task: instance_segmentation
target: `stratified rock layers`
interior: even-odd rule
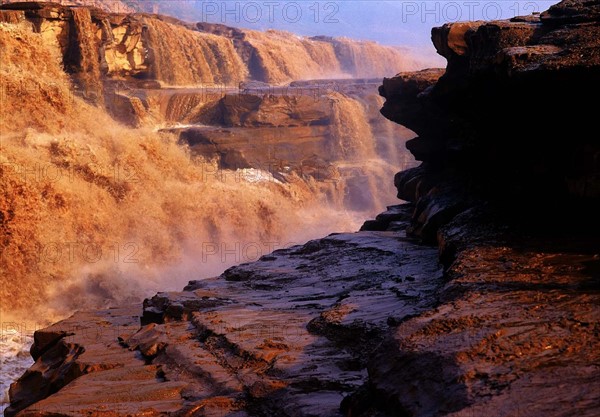
[[[366,360],[392,325],[432,307],[433,293],[441,284],[441,274],[435,249],[417,245],[399,231],[334,235],[267,255],[256,262],[231,268],[220,278],[191,282],[181,293],[161,293],[145,301],[139,329],[139,307],[81,313],[37,333],[32,353],[38,362],[11,388],[12,405],[5,414],[22,416],[81,415],[90,412],[116,416],[173,414],[178,415],[338,415],[342,399],[366,382]],[[399,208],[395,218],[406,218],[407,213]],[[22,410],[26,406],[54,392],[54,394]]]
[[[111,80],[154,80],[169,86],[211,85],[216,84],[233,86],[248,79],[277,84],[302,79],[381,76],[398,71],[415,69],[421,64],[406,51],[369,42],[332,38],[304,38],[288,32],[274,31],[258,32],[202,23],[194,24],[186,23],[170,17],[157,15],[109,13],[95,8],[62,6],[57,3],[5,3],[0,10],[0,21],[9,23],[30,22],[49,42],[59,47],[63,55],[65,67],[82,80],[81,86],[88,95],[98,96],[98,87],[90,82],[101,82],[99,74]]]
[[[395,175],[398,197],[415,203],[408,232],[428,242],[439,244],[447,282],[438,293],[439,304],[435,309],[399,325],[369,364],[370,386],[349,401],[353,416],[378,412],[416,416],[595,416],[600,411],[600,395],[594,387],[600,383],[598,318],[600,314],[598,207],[600,199],[600,141],[592,134],[595,110],[588,104],[600,93],[600,31],[597,1],[565,1],[539,16],[516,18],[509,21],[448,24],[433,30],[433,40],[438,52],[448,59],[448,68],[438,82],[435,71],[400,74],[384,81],[379,91],[386,99],[383,115],[414,130],[419,136],[406,144],[422,165]],[[366,229],[381,229],[383,219],[365,225]]]
[[[419,137],[407,143],[407,147],[423,165],[430,175],[438,172],[441,177],[464,178],[473,192],[478,192],[486,198],[513,205],[515,201],[538,208],[545,207],[539,214],[550,214],[546,219],[563,209],[588,206],[600,196],[598,185],[598,154],[600,150],[597,139],[588,133],[593,125],[595,109],[588,105],[600,93],[600,47],[598,21],[592,11],[597,6],[595,2],[565,2],[536,17],[516,18],[509,21],[448,24],[433,30],[433,40],[438,52],[448,59],[448,69],[436,85],[414,81],[424,78],[422,72],[416,77],[406,73],[384,81],[380,91],[387,100],[382,110],[383,115],[417,132]],[[418,171],[399,174],[399,192],[406,193],[405,186]]]

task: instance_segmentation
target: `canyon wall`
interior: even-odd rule
[[[333,38],[304,38],[287,32],[277,31],[261,32],[231,28],[220,25],[186,23],[170,17],[156,15],[111,13],[99,9],[63,6],[59,4],[30,2],[26,3],[11,3],[1,6],[0,21],[28,22],[51,43],[60,46],[65,67],[79,79],[86,94],[96,97],[99,92],[97,86],[90,85],[84,78],[94,78],[97,84],[101,80],[154,80],[164,85],[183,86],[206,84],[221,84],[233,86],[248,79],[278,84],[300,79],[382,76],[394,71],[415,69],[421,64],[408,53],[395,48],[379,45],[375,43]]]
[[[419,136],[406,144],[421,166],[396,174],[395,181],[399,197],[412,203],[407,233],[425,242],[438,244],[446,282],[436,293],[438,304],[430,312],[400,322],[377,350],[369,365],[369,383],[346,402],[350,415],[370,415],[375,412],[416,416],[526,415],[531,416],[596,415],[600,409],[600,397],[590,386],[599,382],[598,328],[600,275],[600,221],[600,141],[588,132],[594,129],[594,108],[589,106],[600,91],[600,2],[565,0],[540,15],[519,17],[506,21],[454,23],[433,29],[432,38],[438,52],[449,60],[446,72],[426,71],[402,74],[384,81],[380,91],[386,100],[381,114],[413,129]],[[383,230],[389,227],[389,215],[364,224],[363,230]]]
[[[18,317],[50,317],[70,312],[78,308],[128,300],[169,282],[173,284],[188,274],[212,274],[242,256],[230,257],[224,264],[219,254],[192,267],[188,260],[203,257],[208,243],[234,242],[277,242],[281,245],[310,237],[323,227],[347,228],[357,221],[328,204],[327,198],[317,193],[318,183],[293,171],[278,179],[273,177],[275,169],[246,174],[235,167],[227,170],[207,160],[195,159],[175,135],[150,128],[130,129],[113,121],[104,111],[73,93],[68,75],[61,68],[61,56],[55,48],[48,47],[43,36],[18,25],[0,24],[0,43],[3,52],[0,73],[2,82],[0,188],[0,228],[2,251],[0,258],[2,311]],[[301,218],[304,209],[314,226],[307,226]],[[160,270],[173,268],[167,278]]]
[[[433,196],[444,178],[453,180],[464,192],[495,203],[516,214],[528,209],[528,222],[543,226],[557,217],[577,229],[584,223],[597,224],[596,210],[600,194],[598,186],[598,141],[588,134],[595,110],[587,104],[597,95],[600,84],[596,3],[563,2],[539,16],[530,16],[497,22],[476,22],[449,24],[433,30],[432,37],[438,52],[448,59],[448,69],[438,82],[426,72],[403,74],[385,80],[380,90],[386,101],[382,111],[383,115],[416,131],[419,137],[407,142],[407,147],[422,164],[419,168],[398,174],[396,181],[400,198],[411,201],[422,201],[421,210],[435,204]],[[436,225],[423,224],[427,215],[414,226],[426,240],[435,240]]]
[[[390,200],[393,171],[410,163],[403,145],[413,133],[376,116],[380,104],[373,81],[337,81],[326,85],[296,86],[278,91],[263,87],[247,90],[184,88],[146,88],[146,82],[116,89],[114,84],[101,82],[102,77],[119,67],[132,71],[154,71],[152,65],[146,67],[136,39],[155,36],[152,31],[168,31],[171,38],[180,36],[181,49],[169,49],[170,60],[206,40],[214,43],[205,47],[223,54],[222,36],[188,30],[163,20],[140,18],[146,28],[132,24],[109,30],[116,21],[128,21],[129,16],[109,16],[91,8],[65,8],[43,4],[12,5],[22,9],[2,10],[3,19],[13,23],[2,23],[2,144],[2,257],[2,309],[22,318],[30,303],[36,303],[46,316],[133,298],[163,283],[160,270],[202,255],[208,242],[278,242],[282,245],[314,236],[321,226],[344,229],[357,226],[362,213],[381,209]],[[238,57],[231,46],[231,56],[211,55],[201,48],[193,60],[213,67],[205,72],[212,76],[227,76],[218,69],[239,70],[231,61]],[[161,76],[181,80],[195,75],[185,59],[185,66],[168,65]],[[202,275],[209,275],[235,261],[213,256],[214,265],[202,261]],[[120,262],[110,262],[110,253],[120,260],[135,252],[135,262],[125,266],[136,278],[124,278]],[[111,120],[98,104],[105,106],[130,129]],[[82,247],[93,248],[92,263],[83,256]],[[301,211],[310,216],[313,226],[303,225]],[[219,220],[224,209],[228,213],[226,222]],[[163,190],[159,177],[171,184]],[[113,39],[112,44],[102,44],[101,39]],[[32,29],[25,17],[37,25]],[[102,259],[94,258],[101,249]]]

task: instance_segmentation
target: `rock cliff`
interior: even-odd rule
[[[594,110],[588,105],[599,92],[600,57],[598,1],[563,1],[540,15],[514,18],[508,21],[456,23],[433,29],[432,38],[438,52],[449,61],[444,75],[431,71],[397,75],[384,81],[379,91],[386,100],[381,114],[414,130],[419,136],[406,144],[421,166],[396,174],[395,181],[399,197],[415,204],[407,232],[429,243],[438,243],[446,281],[437,294],[437,308],[400,324],[379,348],[369,366],[370,383],[348,401],[353,416],[379,412],[415,416],[529,415],[596,415],[600,407],[600,397],[590,386],[599,382],[597,325],[600,277],[598,202],[600,142],[592,135]],[[363,229],[385,229],[385,216],[364,225]]]
[[[456,187],[524,216],[527,209],[528,222],[543,225],[559,216],[562,222],[591,222],[597,224],[598,180],[600,144],[590,133],[595,110],[589,104],[599,92],[600,62],[596,2],[562,2],[540,15],[513,18],[509,21],[448,24],[433,30],[432,37],[438,52],[448,59],[448,69],[436,84],[427,72],[404,74],[385,80],[379,91],[387,99],[382,110],[383,115],[414,130],[419,136],[407,143],[407,147],[423,164],[419,168],[398,174],[395,181],[402,199],[420,202],[421,210],[435,205],[431,188],[445,179],[452,179]],[[435,240],[436,227],[431,228],[421,222],[414,227],[424,230],[423,239]]]
[[[422,166],[395,175],[398,196],[410,203],[391,207],[356,233],[334,235],[260,257],[259,261],[231,268],[218,278],[192,282],[181,292],[160,293],[140,305],[81,313],[36,333],[32,354],[37,363],[10,388],[12,401],[7,416],[156,415],[305,416],[596,416],[600,409],[599,370],[600,262],[598,228],[599,144],[592,132],[596,111],[588,105],[599,91],[599,1],[566,0],[541,15],[516,18],[510,21],[458,23],[434,29],[433,38],[437,50],[449,60],[447,70],[400,74],[384,81],[379,91],[386,99],[382,114],[414,130],[419,136],[406,144]],[[228,113],[230,124],[265,124],[259,113],[235,110]],[[321,121],[324,114],[315,107],[312,120]],[[272,119],[289,123],[289,116]]]
[[[261,32],[205,23],[191,24],[167,16],[139,13],[124,13],[130,11],[127,7],[106,8],[84,7],[42,2],[14,2],[0,6],[0,21],[15,23],[22,22],[32,24],[36,32],[41,33],[49,44],[57,45],[62,54],[65,67],[79,82],[83,93],[95,100],[101,91],[92,82],[119,80],[139,85],[159,85],[146,82],[149,80],[172,86],[186,86],[204,84],[236,85],[248,79],[278,84],[301,79],[348,77],[379,77],[399,69],[412,70],[421,64],[407,52],[374,43],[332,38],[306,38],[282,31]]]

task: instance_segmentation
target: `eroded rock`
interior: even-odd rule
[[[38,363],[53,361],[63,367],[74,361],[82,372],[71,379],[68,385],[48,392],[36,391],[36,385],[26,384],[28,375],[13,385],[13,392],[21,392],[23,396],[38,392],[37,403],[22,410],[18,415],[76,415],[107,410],[113,415],[177,413],[195,415],[206,408],[208,414],[239,412],[243,415],[338,415],[342,399],[366,382],[366,365],[371,353],[383,339],[391,324],[396,325],[408,317],[427,310],[432,304],[432,294],[442,284],[436,249],[418,245],[399,232],[364,232],[334,235],[299,246],[276,251],[256,262],[231,268],[220,278],[191,282],[181,293],[161,293],[144,303],[141,328],[137,309],[109,310],[105,312],[78,313],[68,320],[36,334],[35,350],[41,352]],[[69,354],[55,354],[45,347],[53,339],[46,334],[58,334],[61,342],[66,336],[56,331],[65,328],[82,353],[73,360]],[[14,401],[11,415],[29,404]]]

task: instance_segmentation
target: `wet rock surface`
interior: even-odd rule
[[[341,415],[340,406],[342,399],[367,382],[366,362],[389,331],[408,317],[420,314],[432,307],[435,292],[442,284],[442,273],[435,248],[420,245],[396,231],[371,232],[364,231],[353,234],[338,234],[263,256],[259,261],[230,268],[220,278],[191,282],[181,293],[160,293],[145,302],[139,318],[136,308],[82,313],[37,333],[34,346],[37,362],[29,373],[36,373],[37,386],[28,382],[33,377],[26,375],[12,387],[14,402],[6,414],[24,416],[83,415],[89,412],[118,415],[174,413],[178,415]],[[55,383],[70,365],[79,371],[59,386]],[[52,351],[61,346],[72,346],[76,353],[56,355]],[[32,398],[35,392],[38,398],[50,396],[22,410],[28,403],[17,398]],[[38,391],[40,384],[55,384],[50,391]]]
[[[414,205],[391,206],[374,221],[378,230],[336,235],[265,255],[257,261],[231,268],[218,278],[190,282],[183,292],[159,293],[139,307],[82,313],[37,333],[32,353],[37,362],[12,388],[13,402],[6,415],[32,416],[101,414],[112,415],[249,415],[470,416],[474,415],[595,416],[600,405],[598,393],[599,372],[600,260],[596,238],[571,235],[568,245],[557,235],[522,234],[482,208],[472,208],[454,217],[439,229],[440,259],[437,248],[421,245],[397,229],[404,229],[415,209]]]
[[[598,165],[589,160],[598,157],[598,140],[583,132],[592,127],[587,101],[595,95],[599,73],[597,1],[564,1],[542,14],[505,21],[448,24],[433,30],[433,40],[438,52],[448,59],[448,68],[440,80],[426,82],[430,74],[412,73],[385,80],[379,92],[387,99],[381,114],[412,129],[419,135],[406,144],[422,165],[395,175],[398,196],[415,204],[407,232],[428,242],[437,242],[445,272],[445,285],[436,293],[439,304],[426,313],[402,322],[379,347],[368,367],[370,383],[344,401],[350,415],[465,416],[538,416],[597,415],[600,409],[600,396],[594,387],[600,380],[597,349],[600,290],[600,243],[597,210]],[[577,137],[567,144],[563,138]]]
[[[442,260],[445,264],[445,284],[436,292],[437,306],[423,314],[400,323],[377,348],[368,366],[369,384],[345,400],[348,415],[469,416],[490,415],[539,416],[596,415],[600,407],[600,396],[594,387],[600,383],[598,318],[600,314],[600,256],[597,236],[568,236],[549,233],[541,238],[538,233],[521,235],[512,227],[480,209],[471,209],[460,214],[440,228],[439,237]]]

